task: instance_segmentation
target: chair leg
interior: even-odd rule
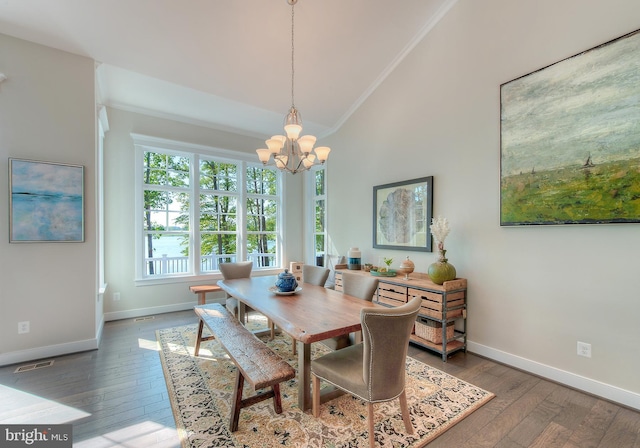
[[[369,402],[368,404],[367,402],[368,412],[368,422],[369,440],[369,444],[370,448],[375,448],[375,442],[374,419],[374,408],[373,403]]]
[[[297,342],[292,336],[291,341],[292,339],[292,354],[295,355],[297,354]]]
[[[312,413],[315,418],[319,417],[320,413],[320,379],[316,376],[312,374],[312,384],[313,388],[312,393]]]
[[[399,397],[402,416],[407,434],[414,434],[414,429],[411,423],[408,406],[407,403],[406,392],[404,389]]]
[[[273,340],[275,337],[275,326],[274,322],[269,319],[268,320],[268,324],[270,331],[270,335],[269,340]]]

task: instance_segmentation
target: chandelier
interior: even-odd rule
[[[284,123],[285,135],[276,135],[265,141],[268,149],[257,149],[258,159],[266,166],[273,155],[275,166],[282,171],[294,174],[307,170],[314,165],[324,164],[327,159],[331,149],[325,146],[314,148],[316,137],[312,135],[300,135],[302,131],[302,118],[294,103],[294,6],[298,0],[286,0],[291,6],[291,107],[285,118]]]

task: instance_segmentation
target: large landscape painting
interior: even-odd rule
[[[582,224],[640,222],[640,30],[501,85],[501,201],[500,218],[502,226],[553,224]]]

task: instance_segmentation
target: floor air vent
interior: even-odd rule
[[[45,361],[18,367],[14,372],[15,373],[19,373],[33,370],[52,366],[54,362],[53,360],[47,360],[49,361]]]
[[[134,319],[135,322],[137,322],[149,320],[152,320],[156,317],[152,316],[146,316],[144,317],[139,317]]]

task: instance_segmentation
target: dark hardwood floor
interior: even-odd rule
[[[156,345],[155,329],[198,322],[192,310],[159,315],[143,320],[130,319],[106,323],[100,350],[56,357],[53,366],[14,374],[16,368],[28,363],[0,368],[0,423],[73,423],[74,447],[180,447]],[[411,356],[496,394],[493,400],[428,445],[432,448],[494,447],[501,448],[538,447],[592,448],[640,448],[640,413],[468,353],[455,354],[445,363],[435,354],[412,345],[408,351]]]

